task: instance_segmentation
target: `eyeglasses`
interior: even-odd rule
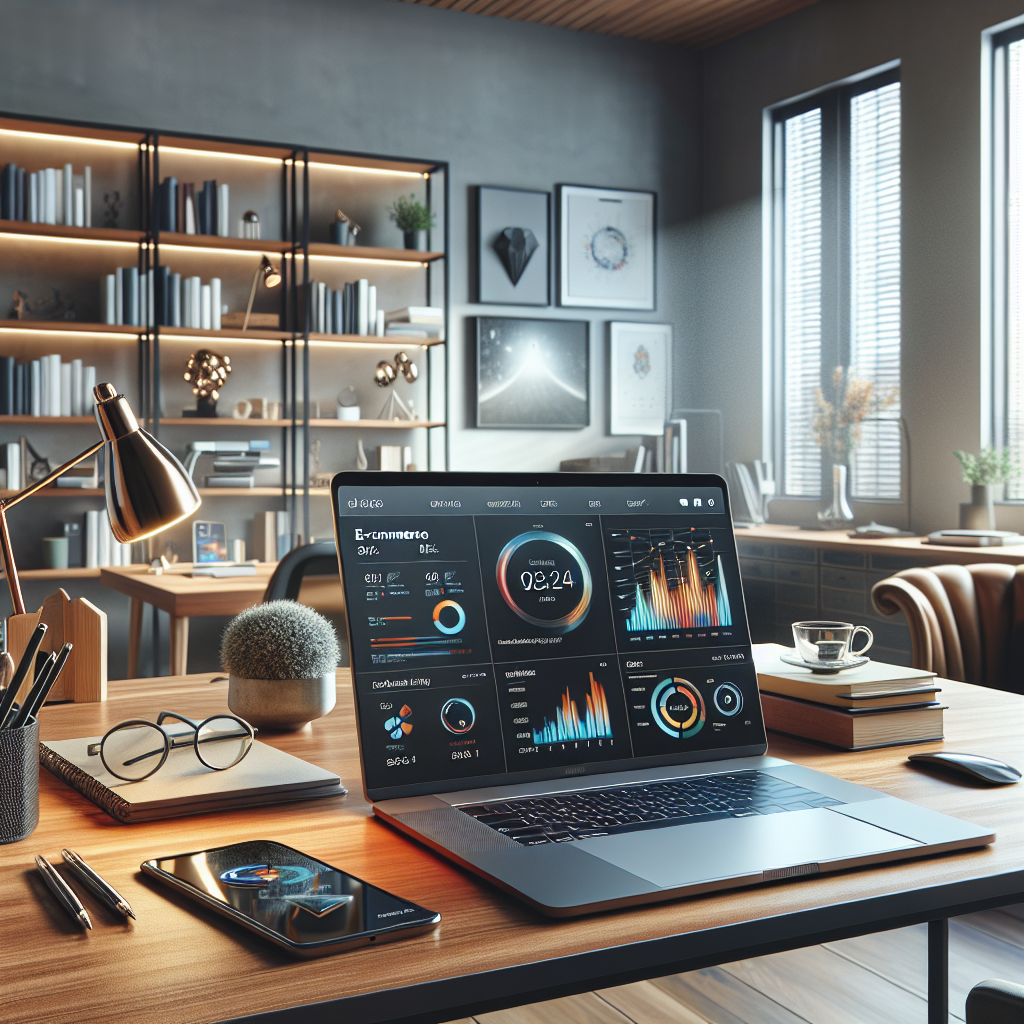
[[[214,715],[198,723],[177,713],[161,710],[155,723],[142,719],[126,720],[111,728],[98,743],[89,744],[86,751],[89,756],[99,755],[104,766],[111,775],[126,781],[139,781],[152,775],[164,765],[171,750],[192,745],[197,758],[204,766],[218,771],[232,768],[245,758],[252,746],[256,729],[242,719],[232,715]],[[162,728],[168,718],[183,723],[188,727],[188,731],[171,733]]]

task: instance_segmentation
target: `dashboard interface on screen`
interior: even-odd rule
[[[371,793],[416,787],[444,791],[499,781],[504,774],[524,779],[699,760],[703,751],[755,747],[765,741],[729,514],[721,487],[645,484],[578,486],[458,486],[446,475],[427,485],[392,486],[340,483],[334,490],[366,787]]]

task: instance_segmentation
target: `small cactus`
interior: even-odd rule
[[[226,626],[221,645],[221,662],[225,671],[238,678],[268,680],[283,680],[320,678],[334,670],[340,659],[339,647],[333,626],[328,620],[311,608],[289,600],[277,600],[255,606],[240,613]]]

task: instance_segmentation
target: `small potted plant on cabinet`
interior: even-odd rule
[[[436,218],[433,212],[416,198],[413,193],[408,196],[400,196],[388,210],[389,217],[404,234],[404,246],[407,250],[426,251],[428,232],[434,227]]]
[[[995,528],[994,502],[1002,499],[1005,482],[1017,478],[1019,472],[1010,449],[989,447],[981,450],[978,456],[959,450],[953,451],[962,469],[964,482],[971,486],[971,503],[960,505],[960,528],[990,530]]]

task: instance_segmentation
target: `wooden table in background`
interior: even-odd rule
[[[219,579],[207,577],[193,578],[185,574],[192,571],[192,563],[177,563],[159,575],[150,573],[147,565],[100,569],[100,583],[131,597],[127,676],[131,678],[137,675],[144,603],[152,604],[170,615],[170,676],[178,676],[187,673],[189,618],[193,616],[214,616],[235,615],[261,601],[276,563],[259,563],[255,575]]]
[[[935,743],[847,754],[772,734],[770,753],[995,829],[997,840],[987,848],[741,889],[570,920],[550,920],[375,820],[362,794],[348,673],[339,669],[338,708],[300,733],[261,739],[340,774],[351,792],[346,797],[122,826],[44,770],[40,776],[40,823],[31,838],[0,849],[0,924],[5,1024],[198,1024],[259,1016],[260,1023],[430,1024],[497,1009],[1024,901],[1024,785],[991,789],[929,775],[907,766],[906,753],[943,746]],[[260,838],[288,844],[444,915],[440,929],[429,935],[313,961],[295,961],[235,926],[173,894],[137,870],[144,859]],[[105,703],[45,706],[40,715],[43,740],[96,735],[129,716],[153,718],[163,708],[200,718],[226,708],[226,685],[204,676],[111,682]],[[1024,765],[1024,697],[943,681],[948,749],[979,752]],[[131,924],[115,920],[85,893],[95,930],[83,935],[57,906],[32,865],[37,852],[58,863],[64,846],[80,853],[131,902],[139,918]]]

